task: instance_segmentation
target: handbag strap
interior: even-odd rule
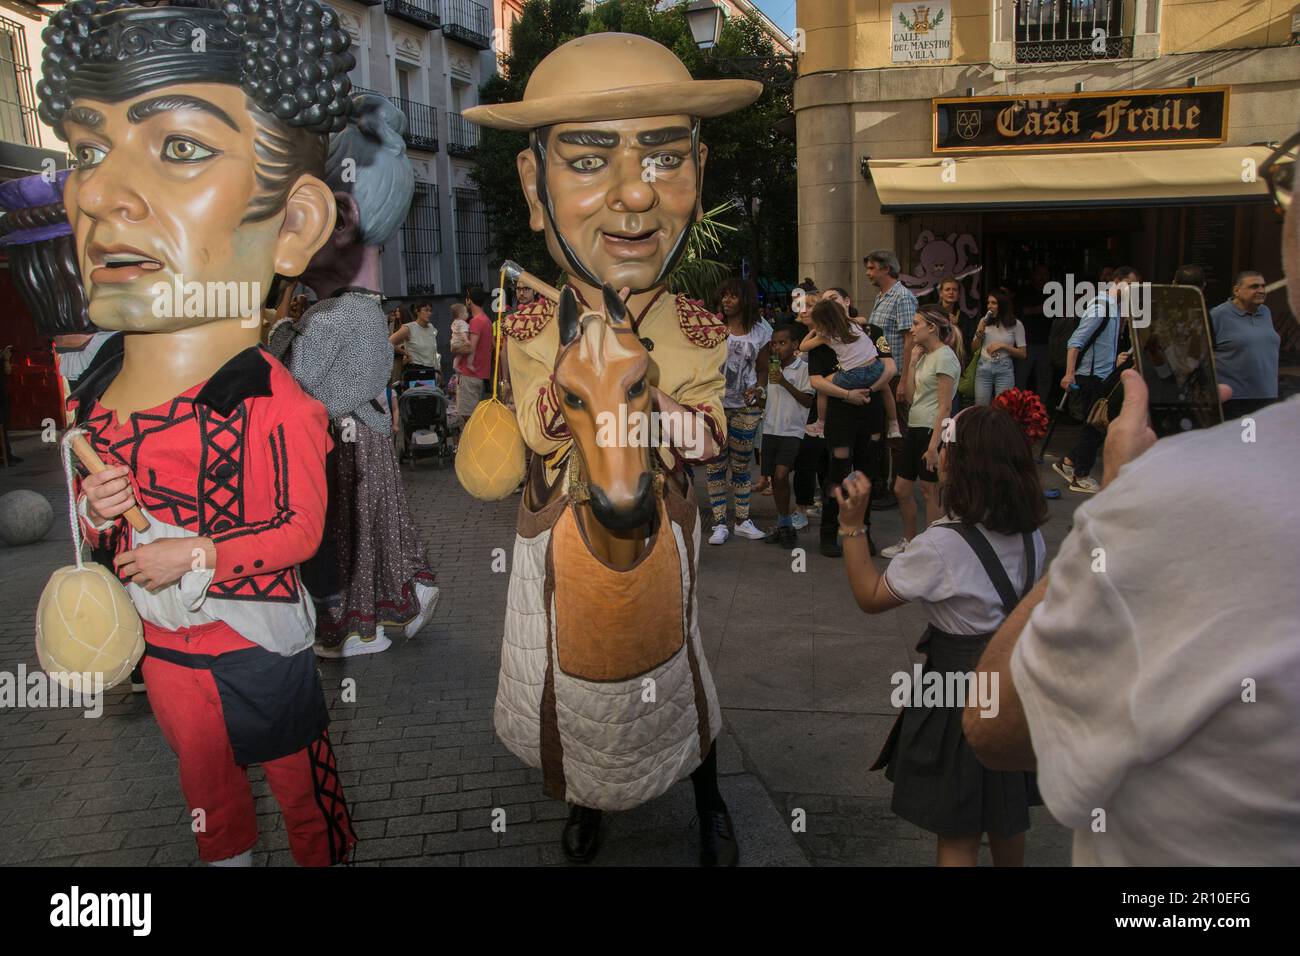
[[[1025,554],[1026,580],[1023,590],[1018,594],[988,538],[977,527],[962,523],[938,525],[954,531],[964,539],[980,562],[998,594],[1005,614],[1009,616],[1021,599],[1029,593],[1036,580],[1036,553],[1032,533],[1021,533]]]

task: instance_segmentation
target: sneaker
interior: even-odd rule
[[[729,530],[725,524],[716,524],[713,528],[708,544],[713,545],[721,545],[725,543],[729,536]]]
[[[764,538],[765,543],[774,544],[792,548],[797,545],[797,536],[793,527],[789,526],[778,526]]]
[[[1063,461],[1052,464],[1052,469],[1059,475],[1067,481],[1073,482],[1075,477],[1073,466]]]
[[[820,541],[819,548],[819,552],[824,556],[832,558],[842,557],[843,551],[837,540],[833,539],[824,538]]]
[[[805,511],[805,527],[806,525],[806,518],[820,518],[822,511],[821,505],[814,505],[809,507]]]
[[[419,610],[415,616],[403,626],[403,635],[408,639],[416,636],[423,627],[427,624],[435,609],[440,595],[440,589],[435,586],[418,582],[414,585],[419,604]]]
[[[808,518],[804,513],[796,512],[791,515],[792,521],[792,527],[797,531],[807,528],[809,523]]]
[[[147,690],[144,679],[142,669],[142,661],[135,666],[130,676],[131,688],[132,693],[145,693]]]
[[[900,540],[897,544],[887,547],[880,551],[881,556],[891,559],[905,552],[908,542],[905,538]]]
[[[1070,482],[1069,490],[1076,492],[1088,494],[1096,493],[1101,490],[1100,484],[1094,479],[1090,477],[1084,476],[1082,477],[1077,477]]]
[[[901,430],[896,422],[890,424],[887,433],[887,439],[901,439],[902,435]]]
[[[350,634],[342,644],[329,647],[317,642],[314,647],[317,656],[329,659],[341,659],[379,653],[391,648],[391,640],[385,635],[382,625],[376,628],[376,634],[370,638],[364,638],[355,633]]]
[[[748,519],[736,525],[734,529],[734,533],[739,536],[754,540],[762,540],[767,536],[758,527],[754,525],[752,519]]]

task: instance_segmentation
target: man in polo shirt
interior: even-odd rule
[[[1225,419],[1234,419],[1254,412],[1278,399],[1280,337],[1273,324],[1269,308],[1265,303],[1265,279],[1259,272],[1243,271],[1236,276],[1230,299],[1211,310],[1210,319],[1214,343],[1217,380],[1232,387],[1233,398],[1224,404]]]

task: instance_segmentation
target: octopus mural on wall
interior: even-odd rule
[[[918,299],[936,290],[943,280],[950,277],[958,279],[961,285],[959,304],[963,314],[973,315],[981,305],[979,252],[977,240],[968,233],[950,233],[946,238],[938,238],[930,229],[921,232],[914,247],[914,262],[919,262],[914,274],[902,273],[899,279]]]

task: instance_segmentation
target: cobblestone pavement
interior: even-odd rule
[[[869,619],[854,606],[840,563],[817,555],[815,525],[799,536],[807,564],[801,573],[791,553],[742,538],[702,550],[700,580],[700,620],[726,723],[719,745],[721,788],[735,819],[744,865],[931,864],[934,838],[891,814],[889,782],[867,771],[896,715],[889,703],[889,674],[910,667],[924,618],[909,606]],[[361,865],[562,865],[558,839],[567,809],[541,795],[540,772],[525,767],[495,739],[492,718],[508,574],[493,572],[494,557],[510,556],[517,499],[482,504],[460,490],[452,471],[425,464],[407,476],[408,492],[442,589],[438,610],[420,635],[377,656],[321,664],[342,780],[361,841],[356,858]],[[103,717],[89,720],[73,709],[0,709],[0,865],[193,865],[197,857],[172,755],[152,718],[146,697],[118,687],[106,693]],[[32,436],[14,442],[25,463],[0,472],[0,493],[24,487],[47,495],[55,507],[56,523],[43,543],[0,550],[0,671],[36,670],[32,624],[37,599],[52,570],[72,561],[66,498],[55,452]],[[649,805],[608,818],[602,865],[695,865],[698,846],[690,785],[684,782]],[[292,865],[282,819],[257,768],[251,771],[260,819],[259,864]],[[1055,865],[1069,862],[1069,833],[1038,808],[1028,840],[1028,863]],[[1054,555],[1078,498],[1065,493],[1044,530]],[[875,535],[881,547],[900,536],[897,509],[876,514]],[[772,499],[755,495],[756,523],[772,524]],[[497,810],[504,810],[505,832],[491,828]],[[1045,467],[1045,484],[1061,486]]]

